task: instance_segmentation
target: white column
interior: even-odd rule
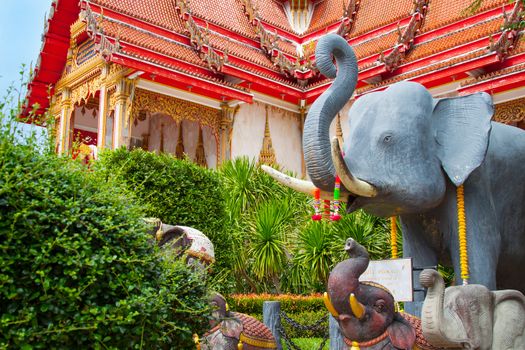
[[[98,121],[97,142],[97,149],[102,150],[105,146],[106,125],[107,117],[107,88],[104,84],[100,89],[99,100],[99,111],[98,113],[99,117]]]

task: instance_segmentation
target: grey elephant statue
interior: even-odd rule
[[[202,339],[196,339],[198,344],[197,348],[203,350],[250,350],[277,349],[276,341],[271,332],[263,323],[252,317],[241,313],[231,312],[223,296],[219,294],[215,294],[211,302],[215,307],[213,314],[212,329],[203,336]]]
[[[493,114],[492,97],[484,93],[458,97],[435,99],[422,85],[412,82],[400,82],[392,85],[383,91],[370,93],[358,98],[349,110],[349,129],[343,153],[336,139],[331,142],[329,138],[329,127],[335,116],[352,96],[357,80],[357,62],[353,50],[343,38],[330,33],[319,40],[316,50],[317,67],[325,76],[335,78],[334,82],[311,106],[304,125],[303,144],[305,162],[311,182],[292,178],[267,167],[263,169],[282,183],[302,192],[311,194],[314,187],[320,188],[322,198],[332,199],[336,173],[341,179],[341,200],[346,201],[348,213],[362,208],[369,213],[384,217],[399,216],[402,228],[404,257],[412,257],[414,266],[452,265],[459,285],[460,266],[456,188],[463,185],[467,225],[468,257],[471,283],[481,284],[491,289],[515,289],[525,293],[525,280],[519,267],[525,265],[525,153],[525,130],[491,121]],[[422,292],[414,296],[422,302]]]
[[[442,277],[436,270],[424,270],[420,275],[421,284],[429,289],[423,305],[423,311],[421,320],[423,333],[427,340],[434,345],[445,348],[491,350],[512,350],[525,349],[525,298],[522,293],[514,290],[507,290],[491,291],[484,286],[478,285],[455,286],[446,288]]]

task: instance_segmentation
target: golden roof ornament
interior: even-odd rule
[[[268,114],[268,106],[265,106],[266,114],[265,125],[265,129],[262,148],[260,152],[259,159],[259,163],[264,164],[270,165],[276,163],[276,158],[272,143],[270,132]]]

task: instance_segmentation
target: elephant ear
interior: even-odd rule
[[[240,339],[240,334],[241,334],[243,330],[243,326],[242,321],[237,318],[233,317],[235,318],[230,318],[224,319],[221,323],[221,331],[223,335],[232,338]]]
[[[416,332],[415,330],[408,321],[398,314],[396,314],[392,323],[388,328],[388,332],[390,340],[393,346],[398,349],[412,349],[414,345],[416,338]]]
[[[477,93],[471,95],[435,100],[432,120],[435,138],[437,143],[437,155],[447,175],[456,186],[462,185],[473,170],[480,166],[486,155],[491,127],[491,120],[494,110],[491,96],[485,93]]]

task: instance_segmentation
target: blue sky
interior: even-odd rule
[[[49,12],[50,7],[52,0],[0,0],[2,7],[2,11],[0,11],[0,98],[5,96],[6,90],[13,82],[18,83],[20,77],[19,73],[22,62],[26,64],[28,69],[31,62],[36,62],[41,44],[41,34],[43,33],[44,19],[44,15]]]

